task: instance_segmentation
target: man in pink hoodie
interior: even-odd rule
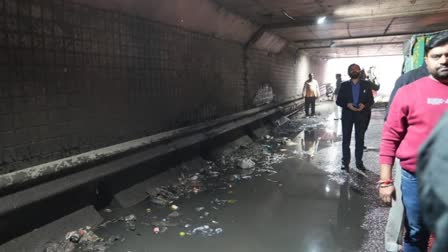
[[[433,37],[425,47],[425,59],[430,75],[399,89],[391,105],[388,117],[383,129],[380,150],[380,157],[381,169],[379,185],[380,198],[386,203],[390,203],[394,196],[394,189],[392,178],[392,168],[395,158],[399,158],[402,171],[402,198],[405,211],[405,223],[406,233],[404,241],[404,252],[426,251],[429,237],[429,232],[423,223],[418,196],[417,178],[415,174],[418,154],[419,149],[439,120],[448,108],[448,32],[443,32]]]

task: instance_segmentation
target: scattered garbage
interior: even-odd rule
[[[119,235],[114,235],[110,237],[109,238],[106,243],[111,245],[118,241],[119,241],[123,242],[125,239],[125,238]]]
[[[80,230],[76,231],[72,231],[67,233],[65,237],[65,239],[69,241],[74,243],[78,243],[79,242],[81,238],[85,233],[81,228]]]
[[[208,236],[208,237],[220,234],[224,231],[223,230],[222,228],[218,228],[214,229],[212,228],[208,225],[205,225],[198,227],[192,230],[192,234],[195,235],[197,235]]]
[[[273,165],[279,163],[288,158],[286,154],[289,149],[283,146],[293,146],[298,144],[286,137],[276,138],[267,134],[261,143],[254,143],[244,148],[240,148],[225,154],[218,161],[220,165],[210,161],[194,171],[183,171],[178,173],[177,181],[168,185],[151,189],[147,192],[152,203],[158,205],[157,209],[162,209],[166,219],[161,219],[154,215],[148,216],[152,220],[145,224],[151,226],[154,234],[161,234],[176,226],[184,227],[186,231],[179,231],[178,236],[183,237],[190,235],[199,235],[207,237],[222,234],[223,230],[217,220],[211,220],[215,215],[213,210],[218,210],[226,206],[236,204],[238,200],[232,199],[212,199],[210,206],[201,206],[194,208],[198,214],[197,218],[202,219],[202,224],[208,223],[207,225],[197,226],[185,223],[194,223],[193,219],[183,219],[179,206],[173,204],[180,199],[208,190],[225,190],[225,193],[232,193],[230,189],[245,180],[264,175],[272,175],[277,173]],[[89,244],[90,248],[97,249],[91,251],[101,251],[111,244],[124,239],[119,236],[112,236],[105,242],[88,229],[81,232],[75,231],[67,234],[69,243]],[[120,219],[126,223],[127,229],[134,231],[136,227],[137,216],[132,214]],[[278,181],[266,178],[269,182],[278,183],[279,187],[284,186]],[[146,214],[153,214],[152,208],[146,208]],[[106,213],[111,213],[112,209],[104,209]],[[166,215],[167,208],[171,211]],[[293,123],[288,120],[288,124]]]
[[[157,226],[153,228],[153,232],[154,234],[158,234],[165,233],[168,229],[169,228],[165,226],[159,227]]]
[[[132,214],[127,216],[124,219],[124,220],[126,223],[126,227],[131,231],[135,231],[136,229],[136,225],[135,223],[137,219],[135,215]]]
[[[232,200],[227,200],[227,203],[231,204],[235,204],[237,201],[238,200],[230,199]]]
[[[94,243],[99,241],[103,241],[101,240],[103,239],[98,236],[92,231],[86,231],[88,232],[83,231],[85,232],[80,241],[80,243]]]
[[[71,242],[48,242],[48,243],[44,245],[44,249],[43,252],[73,252],[75,249],[75,244]]]
[[[255,166],[255,162],[254,162],[250,159],[246,158],[246,159],[241,160],[239,166],[242,169],[249,169],[254,167]]]
[[[127,222],[135,221],[137,219],[135,215],[133,214],[127,216],[123,219]]]
[[[196,194],[200,192],[200,189],[196,187],[193,187],[192,192]]]
[[[282,116],[282,117],[275,121],[274,123],[277,127],[280,126],[281,126],[290,121],[290,119],[284,116]]]
[[[174,201],[179,199],[179,196],[172,192],[164,188],[156,188],[148,192],[148,193],[151,199],[151,203],[152,202],[159,205],[166,206],[170,204]]]
[[[198,212],[200,212],[204,210],[206,208],[204,207],[197,207],[194,209]]]
[[[116,242],[119,241],[123,242],[125,239],[118,235],[114,235],[110,237],[106,241],[95,234],[91,227],[87,226],[86,228],[82,228],[78,230],[69,232],[65,236],[66,240],[65,242],[55,243],[51,243],[46,245],[45,252],[71,252],[78,248],[76,251],[88,252],[92,251],[101,252],[105,251]]]
[[[168,229],[168,227],[164,226],[166,227],[160,227],[160,233],[165,233]]]
[[[176,211],[173,212],[168,215],[168,218],[176,218],[182,215],[178,212]]]

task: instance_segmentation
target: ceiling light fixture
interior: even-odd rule
[[[325,23],[326,17],[327,16],[322,16],[324,17],[319,17],[317,20],[317,24],[321,24]]]
[[[294,21],[296,21],[296,19],[287,13],[286,10],[282,9],[281,8],[281,12],[288,18]]]

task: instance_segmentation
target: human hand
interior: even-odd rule
[[[379,195],[381,199],[384,203],[389,204],[393,201],[391,200],[395,200],[395,189],[394,185],[390,185],[386,186],[380,186],[379,191]]]
[[[354,103],[349,103],[347,104],[347,108],[348,108],[353,111],[358,111],[358,109],[352,104]]]
[[[362,103],[360,103],[359,106],[358,111],[362,111],[366,106]]]

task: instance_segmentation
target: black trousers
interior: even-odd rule
[[[349,165],[351,156],[350,145],[353,126],[355,127],[355,152],[356,164],[357,166],[363,164],[362,157],[363,159],[363,153],[364,139],[366,127],[367,119],[367,111],[361,112],[354,112],[347,109],[343,109],[341,121],[342,121],[342,133],[343,137],[342,144],[342,151],[343,155],[342,160],[343,165]]]
[[[317,98],[315,97],[305,97],[305,110],[306,116],[309,116],[310,114],[309,112],[311,106],[311,114],[312,116],[315,115],[315,103]]]

